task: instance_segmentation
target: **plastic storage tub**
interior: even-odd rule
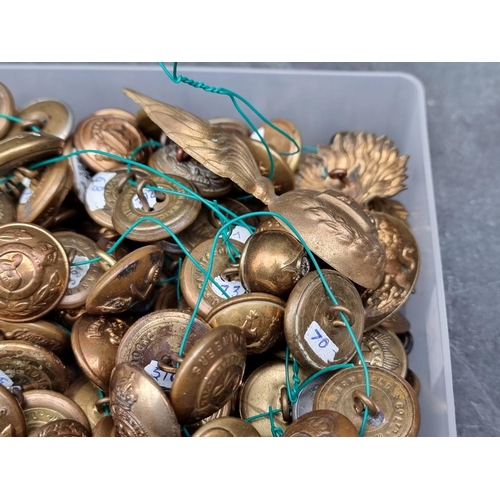
[[[300,70],[292,71],[251,69],[199,68],[180,65],[179,73],[214,86],[223,86],[241,94],[269,118],[284,117],[296,123],[302,135],[304,145],[314,146],[319,143],[328,143],[335,132],[343,130],[366,131],[386,135],[395,142],[401,154],[409,154],[407,190],[396,197],[411,211],[410,223],[421,250],[421,268],[415,291],[403,310],[410,322],[415,343],[408,364],[421,380],[420,400],[422,419],[419,436],[456,436],[456,428],[448,332],[427,130],[424,90],[420,82],[410,75],[398,73],[362,73]],[[82,65],[36,64],[24,65],[0,64],[0,80],[10,88],[19,107],[39,97],[54,97],[64,100],[73,108],[77,122],[95,110],[106,107],[120,107],[135,112],[138,106],[122,94],[121,89],[127,87],[186,109],[205,118],[220,116],[239,116],[227,96],[210,94],[183,84],[174,85],[158,67],[137,65]],[[256,126],[260,124],[259,119],[255,117]]]

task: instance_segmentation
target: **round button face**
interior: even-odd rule
[[[192,437],[260,437],[260,435],[256,429],[249,423],[244,420],[237,418],[228,416],[214,419],[200,427],[193,435]]]
[[[352,422],[345,416],[337,412],[329,410],[315,410],[301,417],[297,420],[291,423],[284,433],[284,437],[359,437],[358,431]]]
[[[103,115],[95,114],[81,121],[74,134],[74,141],[75,147],[79,150],[87,149],[104,151],[119,156],[127,158],[139,146],[146,140],[141,132],[129,121],[120,116],[114,115]],[[119,167],[123,167],[123,163],[115,159],[96,153],[86,153],[79,156],[89,168],[97,173]],[[138,162],[143,162],[146,157],[146,151],[142,150],[133,158]]]
[[[349,321],[357,342],[360,343],[364,328],[364,311],[360,297],[355,287],[345,278],[335,271],[325,270],[323,273],[327,283],[337,299],[339,306],[335,306],[326,291],[317,271],[310,273],[300,280],[292,291],[285,309],[285,336],[292,354],[302,366],[318,370],[330,365],[346,363],[355,355],[356,348],[352,338],[341,317],[341,311],[345,314]]]
[[[47,231],[35,225],[19,223],[10,223],[0,227],[0,318],[12,322],[25,322],[40,318],[55,308],[65,294],[69,276],[69,264],[64,249],[56,239]]]
[[[14,113],[14,100],[12,95],[9,89],[5,85],[0,82],[0,113],[12,116]],[[2,139],[7,133],[11,127],[14,122],[11,121],[5,118],[0,118],[0,139]]]
[[[420,425],[420,408],[416,394],[407,381],[394,373],[384,369],[370,366],[368,372],[370,383],[370,399],[375,408],[370,412],[365,430],[365,436],[396,437],[417,436]],[[358,394],[365,394],[366,384],[363,367],[355,367],[342,370],[337,373],[327,380],[317,391],[314,402],[314,410],[327,409],[337,411],[347,417],[360,430],[363,419],[364,406],[356,405],[356,399],[360,399]]]
[[[30,434],[30,437],[89,437],[92,435],[86,427],[77,421],[68,419],[63,419],[50,422],[38,428]]]
[[[7,388],[0,384],[0,436],[24,437],[27,433],[26,423],[23,412],[16,398]]]

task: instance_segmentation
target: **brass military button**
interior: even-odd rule
[[[212,269],[210,275],[230,297],[243,294],[245,291],[240,281],[236,280],[229,280],[222,275],[232,264],[228,250],[222,239],[219,239],[216,244],[214,257],[212,263]],[[180,277],[180,283],[183,296],[189,307],[194,308],[198,298],[205,276],[189,259],[185,259],[182,265]],[[228,298],[211,282],[209,282],[201,300],[198,311],[198,315],[203,318],[206,318],[211,309]],[[206,240],[193,249],[191,253],[192,256],[206,272],[208,270],[213,242],[213,240]],[[237,250],[241,252],[243,248],[242,244],[235,241],[231,241]]]
[[[135,250],[112,266],[98,281],[86,299],[86,309],[89,314],[117,314],[126,311],[139,302],[147,301],[150,297],[162,266],[163,252],[156,245],[148,245]]]
[[[116,365],[127,361],[143,369],[153,361],[170,364],[178,354],[191,316],[188,312],[176,310],[160,310],[146,315],[139,319],[128,329],[119,346],[116,355]],[[210,331],[211,327],[203,320],[196,318],[189,332],[184,352],[189,352],[193,345]]]
[[[399,218],[408,223],[409,212],[408,211],[403,204],[395,200],[386,198],[374,198],[368,205],[369,209],[376,212],[381,212]]]
[[[228,417],[217,418],[205,424],[196,431],[191,437],[260,437],[260,435],[254,426],[242,419],[228,416]]]
[[[169,176],[180,177],[189,181],[195,186],[197,192],[202,196],[209,199],[218,198],[227,194],[231,191],[233,184],[229,179],[216,175],[192,158],[189,158],[185,161],[178,161],[176,156],[177,144],[170,143],[155,152],[149,163],[150,166]]]
[[[328,285],[334,293],[339,305],[335,306],[327,294],[319,275],[316,271],[310,273],[300,280],[292,291],[286,305],[284,322],[285,336],[291,352],[301,366],[319,370],[330,365],[346,363],[356,354],[355,346],[350,334],[341,316],[341,312],[345,314],[356,337],[357,343],[361,341],[364,328],[364,310],[359,294],[351,282],[335,271],[324,269],[323,274]]]
[[[85,413],[89,421],[92,430],[105,415],[103,407],[98,402],[101,398],[97,387],[89,380],[84,376],[79,378],[69,386],[64,395],[76,402]]]
[[[268,350],[283,337],[283,320],[286,303],[280,299],[269,294],[261,293],[249,293],[225,300],[211,310],[206,320],[213,327],[225,325],[234,325],[240,327],[246,336],[248,354],[259,354]]]
[[[232,118],[222,117],[217,118],[209,119],[209,123],[219,126],[241,137],[248,137],[252,132],[251,128],[244,122],[240,120]]]
[[[58,356],[67,352],[70,347],[70,337],[66,331],[60,326],[52,322],[41,320],[23,323],[16,323],[0,320],[0,341],[2,336],[4,340],[18,340],[30,342],[46,349],[52,352]]]
[[[92,431],[92,437],[117,437],[116,430],[112,416],[105,416],[99,420],[99,421],[95,426]]]
[[[46,424],[38,428],[31,433],[29,437],[89,437],[92,435],[86,427],[77,421],[68,419],[58,420]]]
[[[47,231],[35,225],[20,223],[11,223],[0,226],[0,318],[12,322],[25,322],[40,318],[55,308],[64,295],[68,281],[69,273],[69,263],[63,248],[57,240]]]
[[[135,116],[131,113],[125,110],[118,108],[104,108],[93,112],[92,116],[115,116],[127,121],[134,125],[137,125],[137,121]]]
[[[70,266],[70,273],[68,285],[65,294],[58,305],[58,309],[72,309],[80,307],[84,305],[89,294],[97,282],[105,272],[99,262],[88,264]],[[72,264],[89,261],[97,255],[98,249],[97,245],[90,239],[75,232],[67,231],[53,233],[53,235],[64,248]]]
[[[76,361],[87,378],[107,394],[111,373],[115,365],[116,354],[122,338],[135,319],[131,317],[119,317],[112,315],[97,315],[83,314],[74,324],[72,329],[71,342]]]
[[[56,156],[61,155],[64,145],[64,141],[60,138],[42,133],[29,132],[25,132],[21,135],[4,139],[0,143],[0,175],[5,176],[16,168],[24,165]]]
[[[0,382],[0,437],[23,437],[27,435],[27,430],[26,423],[23,412],[15,396],[5,387]]]
[[[110,410],[118,435],[124,437],[180,437],[180,427],[169,399],[163,392],[161,388],[144,370],[129,363],[121,363],[116,366],[112,373],[110,383]]]
[[[417,243],[408,226],[399,219],[386,214],[374,213],[379,238],[385,249],[386,259],[384,274],[381,283],[376,287],[372,287],[363,293],[362,297],[366,312],[365,327],[368,330],[378,325],[395,312],[407,301],[417,280],[420,262],[420,257]]]
[[[75,147],[79,150],[83,150],[87,149],[104,151],[122,157],[128,158],[132,152],[144,142],[145,138],[135,125],[120,116],[114,115],[106,115],[94,114],[81,121],[75,131],[74,138]],[[123,163],[113,158],[96,153],[86,153],[81,155],[82,161],[92,170],[96,172],[101,172],[123,166]],[[140,162],[144,162],[147,158],[147,150],[142,150],[135,157],[135,161]]]
[[[14,113],[14,100],[12,95],[9,89],[5,85],[0,82],[0,113],[12,116]],[[5,118],[0,118],[0,140],[5,136],[11,127],[13,122]]]
[[[160,141],[162,137],[163,133],[160,127],[156,123],[152,121],[143,109],[139,109],[134,117],[138,127],[147,138],[150,138],[156,141]]]
[[[398,311],[393,314],[389,316],[386,320],[381,323],[381,326],[392,331],[396,334],[404,334],[410,330],[410,323],[400,311]]]
[[[12,200],[10,196],[0,190],[0,218],[1,224],[4,224],[16,221],[16,211]]]
[[[370,398],[365,395],[366,385],[363,367],[350,368],[339,371],[326,381],[317,391],[314,403],[314,410],[331,409],[344,415],[353,422],[357,429],[361,428],[365,407],[369,408],[369,414],[365,430],[365,436],[401,437],[406,436],[413,437],[417,435],[420,425],[420,408],[416,394],[408,382],[393,372],[378,367],[368,366],[368,372],[370,383]]]
[[[41,427],[48,423],[61,420],[74,420],[82,425],[90,432],[91,428],[86,415],[77,403],[60,393],[49,390],[32,390],[24,392],[23,410],[27,424],[28,437],[34,433]]]
[[[372,366],[376,366],[393,371],[405,379],[407,372],[407,356],[403,345],[395,333],[382,327],[378,327],[365,333],[362,340],[361,346],[361,350],[366,363]],[[362,365],[361,360],[356,353],[351,362],[356,365]]]
[[[284,298],[288,296],[297,282],[310,271],[309,260],[303,246],[290,234],[282,231],[264,231],[253,235],[247,240],[240,259],[240,274],[241,280],[246,289],[252,292],[262,292]]]
[[[175,234],[188,227],[196,218],[201,208],[201,202],[194,198],[181,196],[185,191],[171,181],[155,176],[142,181],[137,187],[132,185],[125,185],[122,192],[118,197],[112,217],[112,223],[118,233],[123,234],[136,222],[143,217],[154,217],[164,224]],[[152,221],[144,221],[126,234],[127,238],[135,241],[146,242],[157,241],[169,237],[170,233],[158,224]],[[171,176],[172,180],[193,191],[195,187],[188,181],[179,177]],[[147,185],[173,191],[180,194],[167,194],[147,188]]]
[[[259,130],[264,139],[270,147],[271,147],[278,153],[295,153],[297,150],[296,146],[290,140],[267,124],[264,123]],[[272,119],[271,123],[285,132],[295,140],[299,147],[299,151],[302,147],[302,142],[300,134],[297,128],[290,120],[284,119]],[[290,169],[294,172],[297,170],[300,158],[300,152],[286,156],[283,156],[284,161],[286,161]],[[255,133],[255,138],[258,139]]]
[[[61,101],[56,99],[39,99],[28,104],[18,113],[18,117],[24,121],[24,123],[14,123],[6,137],[13,137],[21,134],[29,129],[29,123],[37,126],[43,133],[57,137],[65,141],[70,136],[74,121],[74,116],[72,111],[68,105]]]
[[[317,410],[308,413],[295,421],[288,426],[283,437],[359,437],[358,431],[352,422],[345,416],[335,411],[327,410]]]
[[[215,328],[196,342],[186,355],[176,373],[170,393],[170,398],[179,422],[184,423],[191,423],[209,416],[228,402],[240,385],[243,377],[247,352],[245,336],[240,328],[232,325],[224,325]]]
[[[71,330],[73,326],[75,321],[81,316],[87,312],[85,306],[73,309],[55,309],[55,319],[59,322],[66,327]]]
[[[289,165],[284,158],[280,156],[274,148],[269,147],[273,159],[274,167],[274,171],[271,180],[274,186],[276,194],[280,195],[286,192],[291,191],[295,188],[295,180],[294,175]],[[253,140],[249,138],[243,138],[242,140],[250,150],[256,161],[262,176],[269,177],[271,170],[271,165],[269,156],[264,144],[259,141]]]
[[[14,385],[20,386],[24,391],[35,389],[44,389],[53,390],[59,392],[64,392],[68,386],[68,375],[65,367],[58,357],[48,350],[28,342],[16,340],[14,341],[0,341],[0,369],[13,381]]]

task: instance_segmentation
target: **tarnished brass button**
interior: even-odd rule
[[[385,320],[381,324],[381,326],[392,331],[396,334],[404,334],[410,330],[410,323],[399,310],[391,315]]]
[[[163,392],[161,388],[144,370],[129,363],[122,363],[117,365],[113,371],[110,382],[110,410],[116,429],[117,434],[124,437],[180,437],[180,427],[169,399]]]
[[[90,424],[85,414],[78,404],[69,398],[60,393],[49,390],[32,390],[24,392],[24,398],[23,409],[27,425],[28,436],[30,436],[41,427],[48,423],[60,420],[75,420],[85,427],[89,433],[91,430]]]
[[[129,316],[119,317],[112,315],[97,315],[83,314],[75,323],[72,328],[71,343],[76,361],[88,379],[107,394],[111,372],[115,365],[116,354],[122,338],[136,319]]]
[[[260,435],[254,426],[242,419],[228,416],[228,417],[217,418],[205,424],[196,431],[191,437],[260,437]]]
[[[14,385],[20,386],[23,390],[44,389],[53,390],[59,392],[64,392],[68,386],[68,375],[65,367],[56,355],[46,349],[28,342],[16,340],[17,341],[0,341],[0,369],[13,381]]]
[[[258,354],[269,350],[283,335],[283,324],[284,312],[286,303],[277,297],[263,293],[250,293],[225,300],[211,310],[206,321],[213,327],[230,324],[240,327],[246,336],[248,354]]]
[[[399,219],[386,214],[373,212],[376,223],[379,238],[385,249],[386,259],[384,274],[382,281],[376,288],[372,287],[363,293],[362,297],[366,312],[365,329],[370,329],[378,325],[395,312],[407,301],[417,280],[420,262],[420,256],[416,240],[407,225]]]
[[[341,413],[354,423],[357,429],[360,429],[363,418],[365,405],[370,408],[370,412],[365,430],[365,436],[379,436],[390,437],[407,436],[412,437],[417,435],[420,425],[420,407],[415,392],[408,382],[393,372],[381,368],[370,366],[368,370],[370,382],[370,399],[365,396],[365,379],[363,367],[348,368],[338,372],[326,381],[317,391],[314,403],[314,409],[330,409]]]
[[[95,426],[92,431],[92,437],[117,437],[116,429],[114,423],[112,416],[106,416],[101,418]]]
[[[100,397],[97,387],[89,380],[84,376],[78,379],[69,386],[64,395],[76,402],[84,412],[88,419],[92,429],[96,426],[100,419],[104,417],[105,413],[102,405],[96,405]]]
[[[26,123],[34,123],[43,133],[57,137],[65,141],[69,136],[73,127],[74,120],[74,116],[70,107],[62,101],[55,99],[38,99],[28,104],[18,113],[18,117]],[[28,130],[27,125],[15,122],[12,126],[7,137],[13,137],[19,135]]]
[[[9,89],[5,85],[0,82],[0,113],[12,116],[14,113],[14,100],[12,95]],[[4,138],[14,122],[4,118],[0,118],[0,139]]]
[[[285,310],[284,326],[286,339],[292,354],[302,366],[318,370],[330,365],[346,363],[353,357],[356,351],[354,343],[343,321],[340,312],[344,313],[350,324],[358,343],[361,342],[364,326],[364,309],[359,295],[352,283],[335,271],[324,269],[323,274],[328,285],[334,293],[339,305],[335,306],[327,294],[319,275],[316,271],[310,273],[300,280],[290,294]]]
[[[31,433],[30,437],[89,437],[92,435],[87,428],[76,420],[64,419],[50,422],[38,428]]]
[[[0,384],[0,437],[23,437],[27,435],[27,430],[26,423],[23,412],[16,398],[7,388]]]
[[[201,196],[211,199],[224,196],[231,191],[233,184],[229,179],[216,175],[192,158],[189,158],[185,161],[178,161],[176,155],[178,146],[174,143],[170,143],[155,152],[149,163],[150,166],[169,176],[181,177],[189,181],[194,185]]]
[[[233,118],[221,117],[209,119],[209,123],[219,126],[241,137],[248,137],[252,132],[251,128],[247,124],[241,120],[235,119]]]
[[[12,322],[25,322],[40,318],[55,308],[64,295],[67,286],[69,274],[69,263],[63,248],[57,240],[47,231],[35,225],[20,223],[11,223],[0,226],[0,318]]]
[[[10,196],[0,190],[0,220],[2,224],[10,223],[16,220],[16,211],[12,200]]]
[[[124,312],[132,307],[137,303],[149,299],[159,275],[163,260],[163,251],[155,245],[147,245],[134,251],[113,265],[98,281],[86,299],[86,309],[89,314],[116,314]]]
[[[308,413],[295,421],[288,426],[283,437],[359,437],[358,431],[352,422],[345,416],[335,411],[329,410],[317,410]]]
[[[184,423],[191,423],[209,416],[228,402],[240,385],[243,377],[247,352],[245,336],[240,328],[232,325],[224,325],[215,328],[196,342],[186,355],[176,373],[170,393],[170,398],[179,422]]]
[[[388,214],[392,216],[397,217],[408,223],[409,212],[404,206],[403,204],[395,200],[386,198],[374,198],[368,205],[369,209],[376,212],[380,212]]]
[[[394,372],[405,379],[407,372],[407,356],[403,345],[395,333],[382,327],[376,327],[376,328],[364,333],[361,345],[361,350],[365,360],[368,365],[381,367]],[[361,360],[356,353],[351,362],[356,365],[361,365]]]
[[[41,320],[24,323],[16,323],[0,320],[0,335],[6,340],[20,340],[30,342],[51,351],[58,356],[67,352],[70,347],[70,337],[66,331],[58,325],[52,322]]]

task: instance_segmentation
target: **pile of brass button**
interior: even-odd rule
[[[330,144],[317,145],[316,152],[295,154],[296,147],[278,128],[303,146],[298,127],[283,117],[262,125],[257,135],[236,118],[204,119],[133,91],[124,92],[141,107],[136,115],[114,108],[97,110],[75,125],[71,107],[57,99],[38,99],[19,109],[10,90],[0,82],[0,113],[18,118],[0,120],[0,436],[72,437],[179,436],[207,437],[304,436],[384,436],[417,436],[420,423],[418,376],[409,369],[407,356],[413,344],[410,326],[400,310],[412,293],[419,271],[419,252],[404,206],[391,198],[405,188],[407,156],[401,156],[390,139],[363,132],[336,132]]]

